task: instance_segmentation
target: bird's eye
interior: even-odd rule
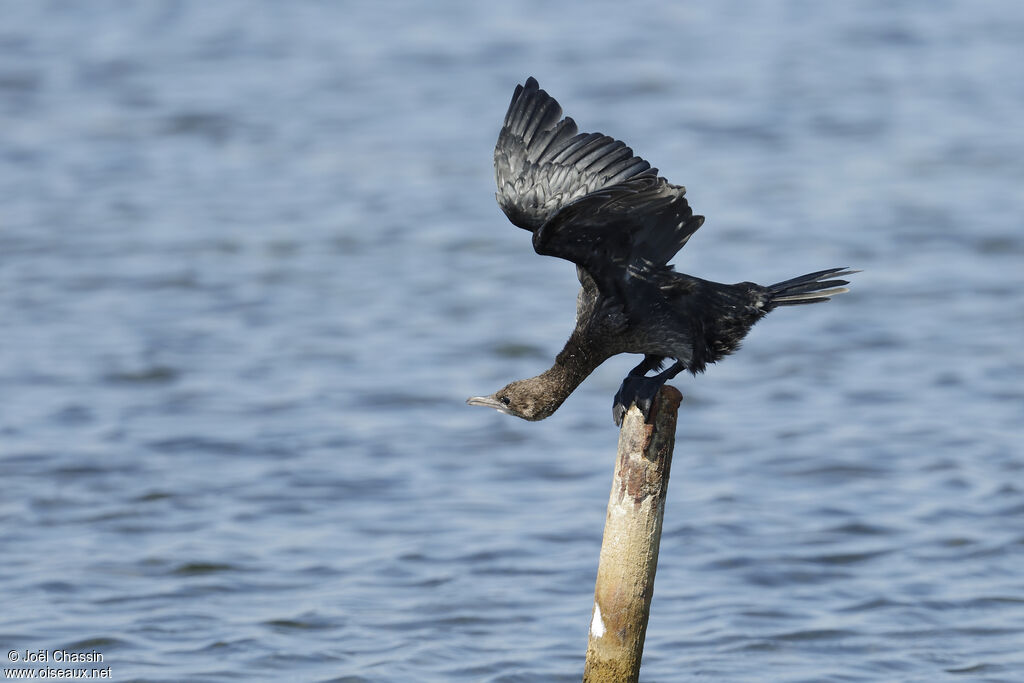
[[[499,397],[499,401],[503,404],[507,406],[510,405],[510,401],[509,397],[505,396]]]

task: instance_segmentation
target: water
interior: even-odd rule
[[[507,223],[494,203],[490,151],[514,85],[532,73],[587,130],[622,136],[673,181],[687,184],[692,204],[709,219],[674,263],[682,270],[713,279],[774,281],[831,265],[862,267],[852,293],[824,306],[776,311],[754,329],[741,352],[699,378],[677,379],[685,394],[642,680],[911,681],[1024,679],[1024,471],[1020,426],[1024,399],[1024,125],[1024,12],[1016,2],[593,4],[502,3],[500,7],[457,3],[4,3],[0,15],[0,553],[0,643],[5,650],[101,652],[114,680],[577,681],[581,670],[616,436],[610,398],[635,358],[613,358],[548,421],[533,424],[463,405],[464,399],[545,369],[570,330],[576,280],[569,264],[533,255],[527,235]]]

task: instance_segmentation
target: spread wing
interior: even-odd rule
[[[508,109],[494,153],[498,203],[513,224],[531,231],[536,230],[560,209],[574,200],[598,190],[635,177],[656,177],[657,171],[622,142],[598,133],[579,133],[572,117],[562,118],[561,106],[530,76],[525,84],[517,86]]]
[[[703,216],[695,216],[685,197],[685,188],[673,185],[661,178],[644,176],[631,179],[621,184],[598,190],[566,206],[534,233],[533,242],[536,253],[564,258],[574,263],[591,276],[601,293],[608,297],[620,294],[619,287],[631,278],[645,278],[651,273],[667,266],[668,262],[704,222]]]
[[[685,197],[685,187],[670,184],[624,143],[599,133],[578,133],[575,122],[569,117],[561,118],[562,108],[531,78],[516,88],[494,151],[498,202],[513,224],[533,232],[533,242],[536,253],[563,258],[577,264],[585,298],[591,298],[598,292],[625,305],[622,289],[629,278],[646,276],[659,268],[663,268],[703,223],[703,216],[694,216]]]

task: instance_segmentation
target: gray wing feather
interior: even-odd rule
[[[703,217],[694,215],[685,197],[686,188],[671,184],[623,142],[599,133],[579,133],[572,117],[562,118],[562,108],[532,77],[515,89],[494,153],[498,203],[513,224],[533,232],[533,242],[536,253],[564,258],[576,264],[581,286],[577,309],[579,317],[593,308],[602,294],[608,306],[621,306],[620,285],[633,277],[647,278],[662,269],[703,223]]]
[[[661,178],[631,178],[623,183],[601,189],[575,201],[561,210],[533,234],[533,244],[537,253],[566,259],[576,264],[593,278],[599,290],[608,297],[615,294],[614,282],[627,280],[631,277],[647,277],[649,273],[667,267],[668,261],[676,254],[703,223],[703,217],[694,214],[685,197],[685,188],[673,185]]]
[[[561,106],[530,77],[524,85],[517,86],[500,132],[494,155],[498,203],[513,224],[533,232],[568,203],[602,188],[639,176],[656,177],[657,171],[622,142],[600,133],[579,133],[573,118],[562,118]]]

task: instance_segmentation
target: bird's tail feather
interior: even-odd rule
[[[777,306],[806,304],[827,301],[833,296],[850,291],[845,287],[849,281],[841,279],[833,279],[856,273],[860,271],[843,267],[819,271],[774,284],[769,286],[770,294],[770,303]]]

